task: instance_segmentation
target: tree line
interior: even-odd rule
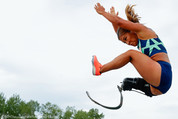
[[[36,101],[32,100],[28,101],[30,102],[25,102],[25,101],[21,99],[19,95],[15,95],[15,94],[8,99],[7,100],[3,93],[0,93],[0,119],[39,119],[103,119],[104,117],[103,113],[99,113],[98,109],[93,109],[95,108],[90,109],[89,111],[77,110],[73,107],[69,107],[69,106],[64,110],[61,109],[58,105],[48,102],[45,104],[41,104]]]

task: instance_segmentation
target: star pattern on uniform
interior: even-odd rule
[[[162,50],[161,49],[158,45],[163,45],[163,43],[161,42],[159,42],[153,39],[149,39],[151,40],[147,40],[146,46],[143,48],[143,51],[148,48],[149,48],[149,56],[151,54],[154,48],[158,50]],[[150,45],[150,41],[154,42],[153,43],[153,44]]]

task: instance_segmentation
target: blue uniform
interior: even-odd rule
[[[153,39],[144,40],[138,39],[138,46],[137,46],[140,51],[141,49],[141,52],[150,57],[154,55],[155,54],[160,53],[162,52],[167,53],[166,48],[165,48],[163,43],[162,42],[159,38],[151,38]],[[170,63],[163,61],[156,61],[160,64],[161,68],[161,76],[160,85],[158,87],[152,86],[155,87],[157,89],[159,89],[163,94],[167,92],[171,86],[172,80],[172,69]]]

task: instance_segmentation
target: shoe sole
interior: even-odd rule
[[[92,72],[94,76],[96,71],[94,64],[94,56],[92,56]]]

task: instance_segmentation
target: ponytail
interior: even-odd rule
[[[135,23],[139,23],[140,17],[136,14],[135,13],[133,7],[136,5],[127,5],[125,9],[125,13],[127,17],[128,20]],[[129,30],[122,28],[118,28],[117,32],[118,40],[120,36],[128,32],[131,32]]]
[[[140,17],[139,18],[138,14],[135,13],[133,7],[137,5],[127,5],[125,9],[125,13],[127,17],[128,20],[135,23],[139,23]]]

